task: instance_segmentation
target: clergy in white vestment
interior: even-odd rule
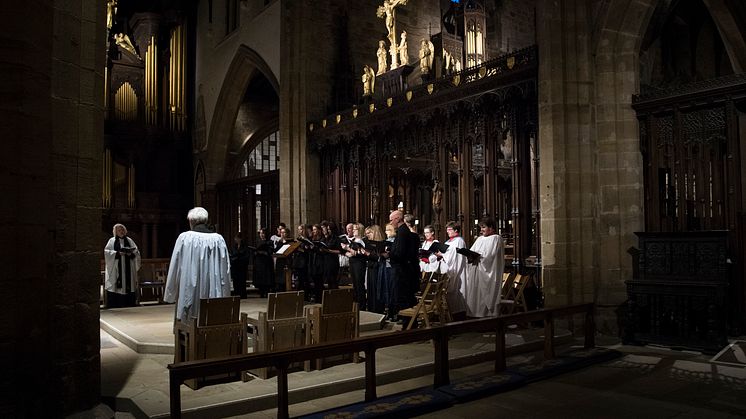
[[[113,237],[109,239],[104,249],[105,269],[105,279],[104,284],[107,295],[107,307],[127,307],[136,305],[135,290],[137,283],[137,274],[141,264],[141,256],[136,244],[131,238],[127,237],[127,228],[121,224],[115,224],[113,228]]]
[[[454,320],[464,320],[466,316],[466,302],[464,296],[465,272],[467,264],[466,257],[458,253],[457,249],[465,247],[465,242],[460,235],[460,225],[452,221],[446,224],[446,232],[449,238],[445,243],[449,246],[447,250],[442,256],[441,267],[441,273],[447,273],[449,280],[446,298],[451,316]]]
[[[498,308],[500,301],[501,284],[504,265],[504,246],[500,235],[496,233],[495,222],[491,218],[480,223],[481,235],[474,243],[470,250],[481,255],[478,261],[471,261],[467,267],[464,288],[464,294],[467,306],[467,315],[471,317],[480,317],[497,316],[499,312]]]
[[[175,244],[170,263],[166,285],[164,300],[168,302],[176,302],[176,319],[185,322],[198,318],[200,299],[230,297],[230,266],[228,249],[223,237],[207,227],[208,213],[204,208],[196,207],[189,211],[187,216],[191,230],[180,234]]]

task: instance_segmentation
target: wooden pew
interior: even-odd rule
[[[309,323],[310,331],[307,336],[307,344],[313,344],[349,340],[359,337],[359,314],[358,305],[354,300],[353,289],[346,288],[342,289],[324,290],[322,296],[322,303],[308,306],[306,308],[306,312]],[[323,369],[324,358],[315,359],[315,369]],[[352,356],[353,363],[359,362],[359,355],[356,351]],[[306,372],[311,369],[311,360],[305,363]]]
[[[240,297],[227,297],[225,298],[201,299],[199,317],[186,322],[177,321],[174,325],[175,343],[174,363],[198,360],[217,358],[233,355],[246,354],[246,341],[247,319],[246,315],[240,312]],[[194,390],[206,384],[236,380],[240,378],[240,374],[232,373],[186,380],[185,384]]]
[[[266,312],[260,312],[257,318],[248,317],[247,321],[250,328],[250,338],[247,345],[251,352],[270,352],[304,345],[307,339],[308,321],[304,314],[304,291],[292,291],[290,292],[272,293],[268,294],[268,306]],[[266,367],[250,371],[250,373],[264,379],[269,378],[272,372],[270,368]],[[247,382],[250,378],[249,372],[245,372],[242,379]]]

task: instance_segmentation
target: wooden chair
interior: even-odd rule
[[[248,317],[248,322],[251,332],[248,346],[251,352],[268,352],[301,346],[305,344],[308,331],[308,320],[304,314],[304,291],[292,291],[290,292],[272,293],[268,294],[268,306],[266,312],[260,312],[257,319]],[[262,368],[249,371],[253,374],[263,379],[268,378],[272,372],[271,368]],[[246,372],[243,376],[245,382],[251,378]]]
[[[501,290],[501,296],[499,308],[499,314],[513,314],[515,306],[515,302],[513,299],[513,286],[516,274],[509,272],[505,272],[502,277]]]
[[[527,312],[528,308],[524,293],[526,287],[529,283],[531,279],[531,275],[516,274],[512,282],[508,281],[503,288],[504,293],[502,294],[501,307],[504,305],[510,308],[509,312],[503,314],[511,314],[518,310],[522,310],[523,312]]]
[[[246,353],[246,314],[240,314],[240,297],[228,297],[226,298],[201,299],[199,317],[189,322],[176,321],[174,325],[175,341],[175,363],[237,355]],[[241,376],[232,373],[194,379],[185,381],[186,385],[193,389],[215,382],[233,381]]]
[[[323,290],[321,304],[310,305],[306,307],[307,318],[309,319],[310,332],[307,336],[307,344],[313,344],[352,339],[359,336],[359,315],[358,306],[354,299],[353,289],[346,289]],[[324,358],[315,359],[315,369],[323,369]],[[352,359],[355,363],[359,362],[359,353],[352,353]],[[306,372],[311,369],[311,361],[307,361],[305,365]]]
[[[141,267],[138,274],[138,281],[136,292],[136,301],[137,305],[149,301],[157,301],[158,304],[163,304],[164,290],[170,262],[170,258],[158,258],[156,259],[142,259]]]
[[[446,300],[446,296],[449,279],[447,275],[433,272],[426,283],[421,295],[417,296],[418,301],[416,305],[410,308],[404,309],[399,311],[398,316],[409,317],[410,319],[404,330],[410,329],[417,321],[423,321],[426,327],[430,327],[431,321],[437,318],[442,324],[451,320]]]

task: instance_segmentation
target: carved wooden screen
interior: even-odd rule
[[[731,260],[729,275],[729,324],[733,331],[742,330],[746,322],[744,307],[746,300],[746,289],[744,282],[744,229],[743,178],[741,161],[744,157],[740,139],[744,137],[746,76],[736,75],[730,77],[693,84],[685,88],[635,97],[633,106],[637,112],[640,130],[640,145],[643,157],[645,198],[645,231],[650,232],[683,232],[717,230],[728,230],[728,256]]]
[[[692,231],[728,229],[728,217],[733,215],[733,203],[728,200],[728,188],[732,190],[735,179],[729,178],[726,114],[726,105],[722,103],[714,106],[654,114],[644,120],[641,126],[643,139],[647,137],[644,157],[646,161],[646,230],[651,231]]]
[[[536,136],[537,116],[536,70],[538,61],[535,48],[529,48],[437,80],[432,83],[414,86],[404,95],[375,103],[368,103],[336,114],[309,126],[312,147],[320,154],[322,182],[321,191],[322,217],[336,221],[358,221],[367,224],[386,224],[390,209],[401,208],[417,217],[420,232],[424,225],[432,224],[439,238],[445,239],[445,226],[448,221],[460,221],[463,235],[469,244],[480,231],[475,221],[486,217],[495,218],[499,232],[509,239],[512,269],[540,268],[539,200],[537,195],[539,158]]]

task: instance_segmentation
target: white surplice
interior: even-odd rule
[[[176,319],[186,322],[199,316],[199,300],[207,298],[217,298],[230,296],[230,264],[227,246],[222,236],[216,233],[207,233],[192,231],[188,231],[181,234],[177,239],[170,262],[164,298],[168,302],[177,302],[176,311]]]
[[[421,272],[433,272],[437,270],[439,265],[437,258],[434,254],[430,254],[428,258],[428,262],[423,262],[425,261],[420,260],[419,264]],[[431,241],[424,241],[422,244],[421,249],[425,250],[429,250],[429,249],[433,243],[438,242],[438,240]]]
[[[127,237],[127,240],[117,237],[111,237],[107,243],[104,250],[105,266],[105,279],[104,283],[106,291],[115,292],[121,294],[126,294],[124,283],[121,288],[117,288],[116,284],[119,273],[119,261],[116,260],[117,252],[115,249],[115,240],[120,240],[120,248],[133,247],[134,249],[133,254],[136,258],[130,258],[130,280],[129,293],[135,292],[135,288],[137,283],[138,272],[141,266],[141,256],[136,244],[131,238]],[[122,272],[122,278],[125,279],[125,272]]]
[[[504,246],[500,235],[494,234],[489,236],[480,236],[471,247],[472,251],[479,253],[481,257],[477,265],[468,264],[466,271],[466,278],[464,291],[467,307],[467,315],[473,317],[482,317],[495,316],[499,313],[498,308],[500,298],[502,275],[504,267]]]
[[[464,297],[464,280],[465,270],[467,263],[465,256],[457,253],[456,249],[465,247],[465,241],[459,236],[446,240],[446,244],[449,246],[443,257],[441,265],[441,273],[447,273],[449,280],[446,298],[450,313],[460,313],[466,311],[466,303]]]

